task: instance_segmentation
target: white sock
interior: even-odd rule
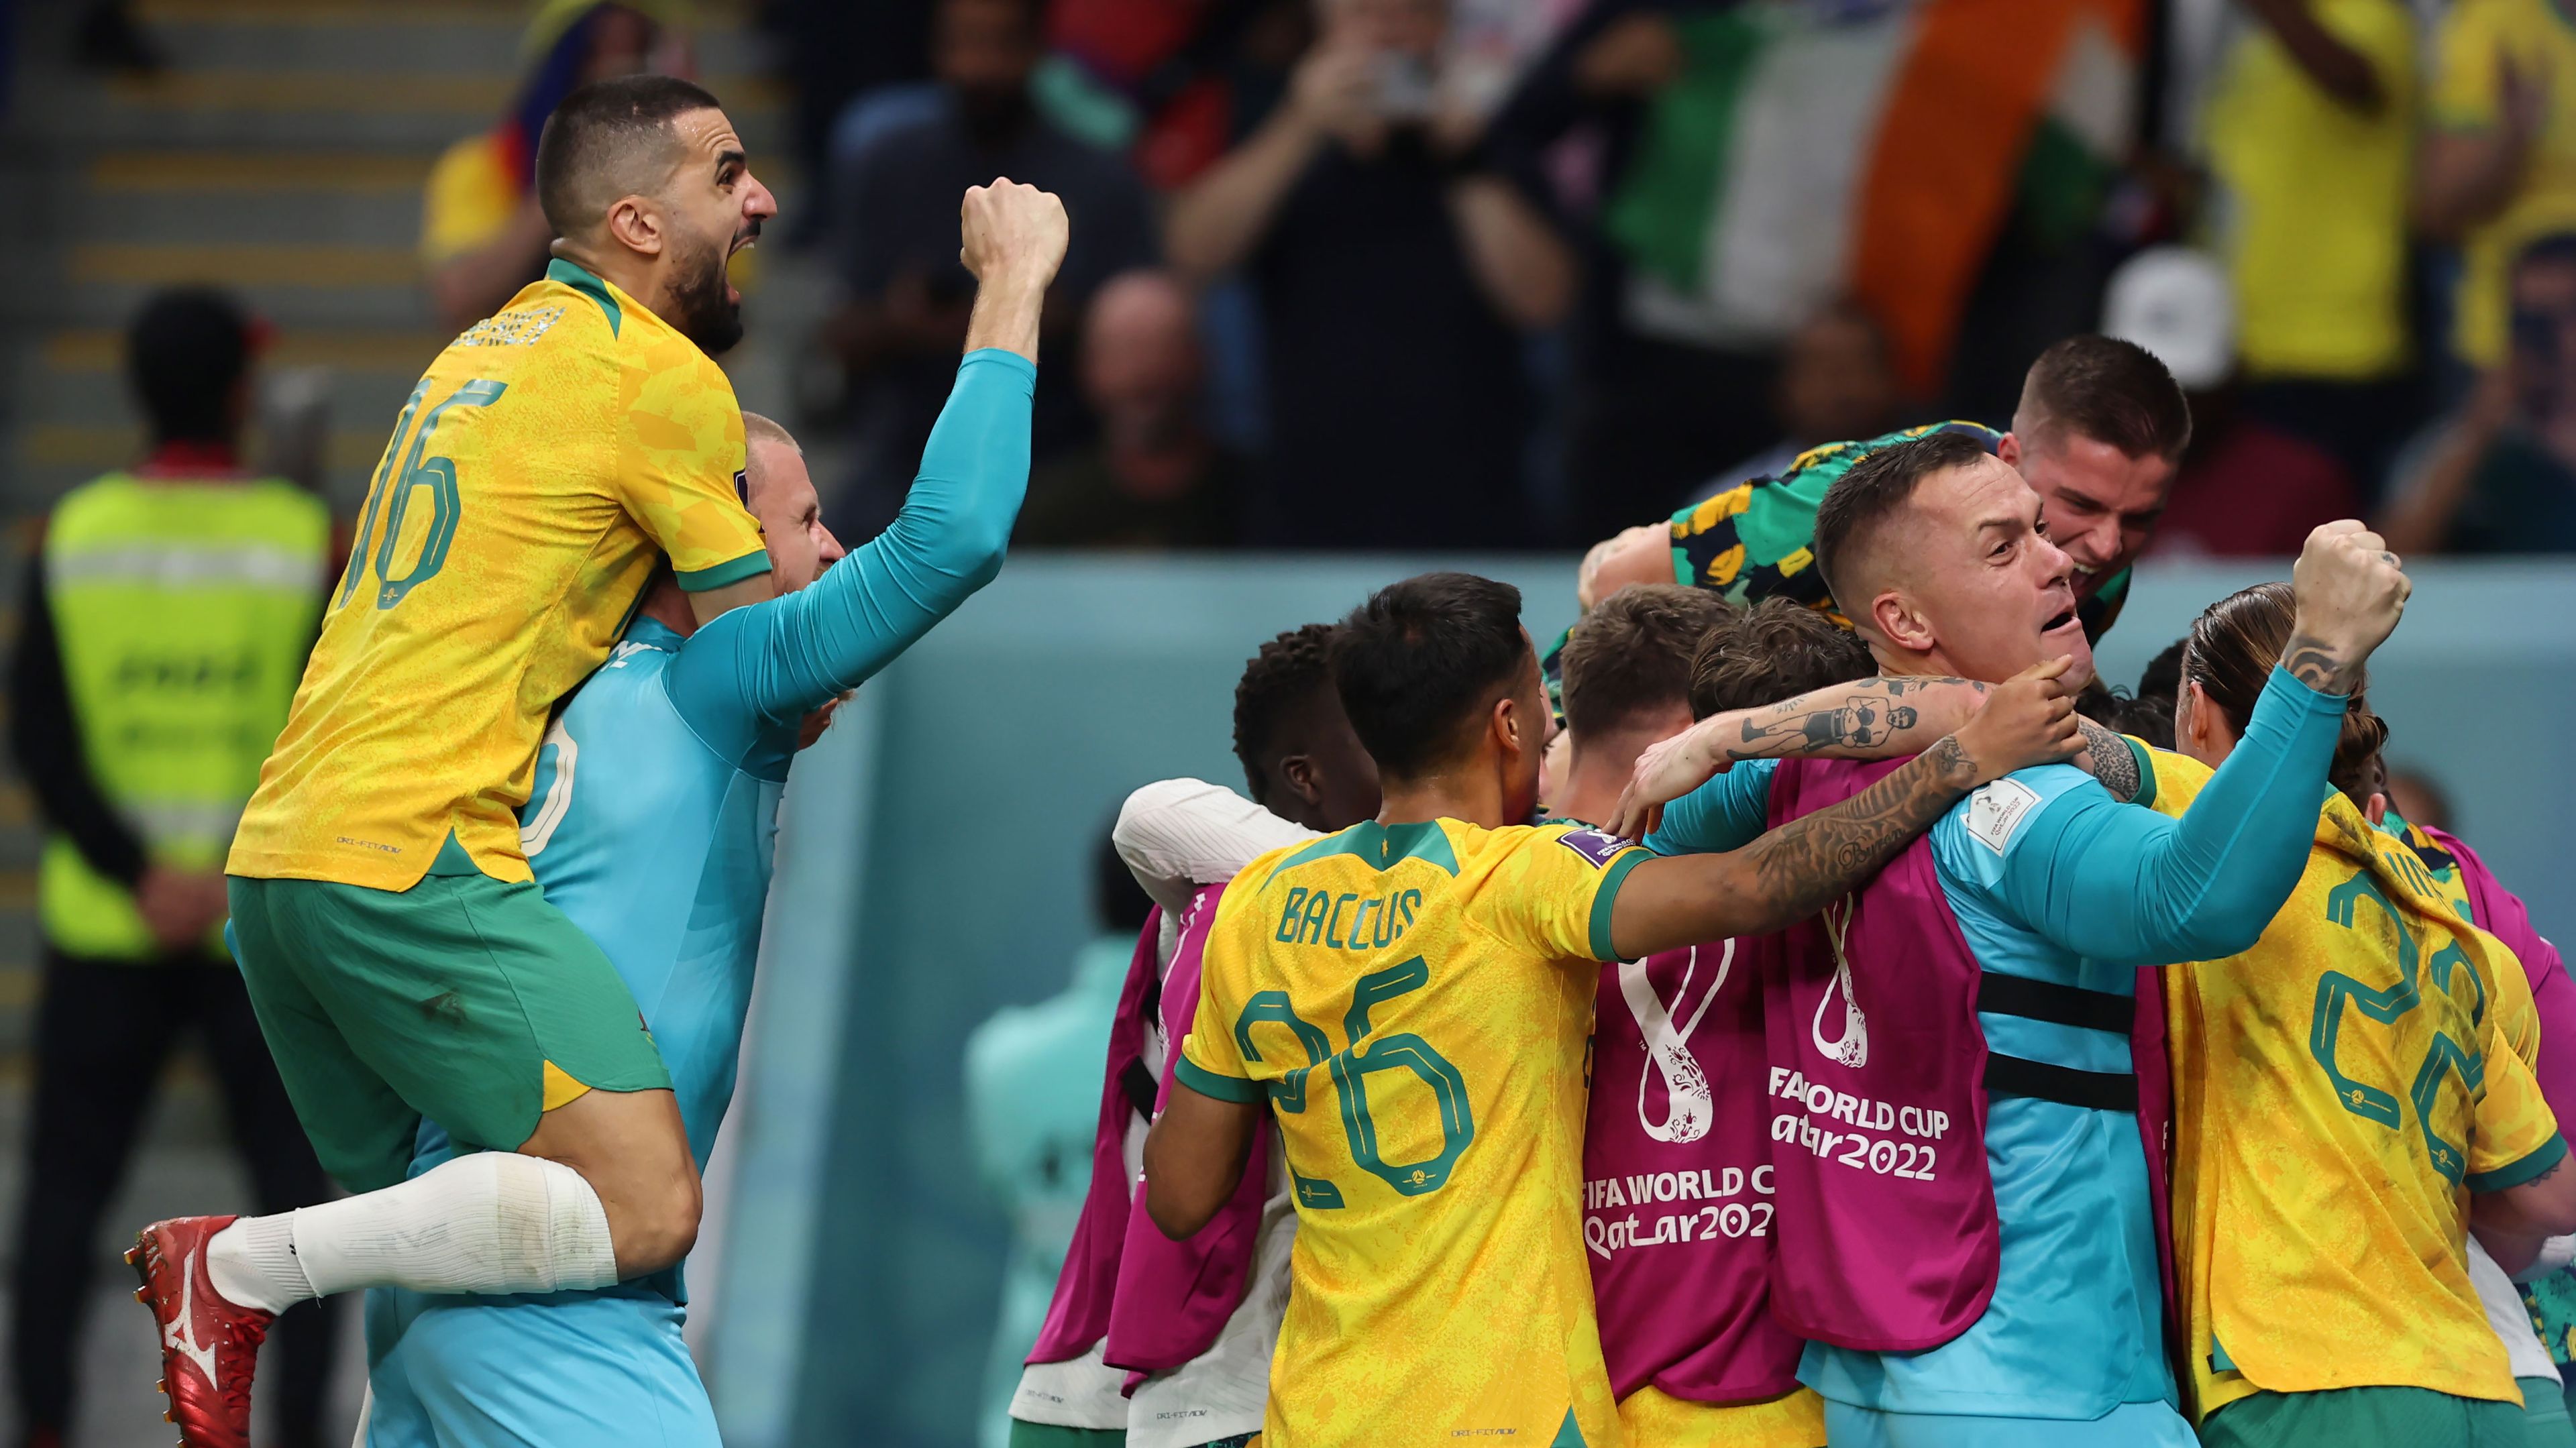
[[[493,1150],[461,1157],[396,1186],[277,1216],[241,1219],[209,1241],[208,1268],[215,1289],[233,1302],[275,1312],[306,1298],[380,1285],[433,1293],[517,1293],[605,1287],[618,1279],[605,1209],[586,1180],[569,1167],[541,1158]]]

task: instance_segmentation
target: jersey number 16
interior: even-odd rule
[[[424,377],[407,400],[373,482],[335,608],[347,602],[371,566],[378,582],[375,606],[381,610],[394,608],[411,590],[440,572],[455,534],[461,509],[454,462],[450,458],[425,456],[433,433],[450,408],[487,406],[505,394],[507,383],[485,380],[468,381],[423,417],[415,433],[410,428],[431,383]],[[396,547],[417,489],[429,489],[432,517],[419,554],[403,577],[394,577]],[[370,553],[380,510],[384,513],[381,539]]]

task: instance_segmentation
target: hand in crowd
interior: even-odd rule
[[[229,912],[225,875],[219,870],[183,870],[157,865],[148,867],[137,884],[135,895],[138,911],[157,945],[165,949],[180,949],[196,943]]]
[[[2071,664],[2071,657],[2062,655],[2028,668],[1990,693],[1976,715],[1952,736],[1971,762],[1979,786],[2019,769],[2065,761],[2081,751],[2085,741],[2063,676]]]
[[[2312,531],[2292,573],[2297,622],[2281,663],[2310,687],[2332,693],[2352,693],[2365,659],[2396,627],[2412,587],[2397,555],[2389,551],[2382,537],[2354,519],[2322,524]]]
[[[1316,46],[1298,65],[1291,80],[1289,103],[1294,118],[1362,153],[1374,151],[1383,141],[1387,127],[1379,106],[1378,52],[1369,47],[1330,43]]]
[[[1584,94],[1602,98],[1644,98],[1678,79],[1688,58],[1668,17],[1655,11],[1639,11],[1612,23],[1583,47],[1573,62],[1573,81]]]
[[[961,262],[984,286],[1031,285],[1041,291],[1052,282],[1064,258],[1069,239],[1069,223],[1061,198],[1035,187],[1000,178],[989,185],[969,188],[961,204]]]

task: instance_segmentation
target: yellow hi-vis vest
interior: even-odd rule
[[[190,869],[222,868],[238,821],[288,712],[315,634],[327,582],[330,518],[325,502],[285,481],[152,480],[117,472],[66,494],[51,514],[44,546],[47,591],[72,711],[89,769],[107,800],[142,837],[151,862]],[[48,942],[74,956],[140,960],[156,952],[129,890],[92,869],[67,836],[55,831],[45,843],[39,886],[40,918]],[[219,928],[208,943],[220,952]]]

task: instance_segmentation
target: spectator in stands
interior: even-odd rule
[[[1137,271],[1112,279],[1095,294],[1083,336],[1081,385],[1100,426],[1097,439],[1034,474],[1015,540],[1032,546],[1159,549],[1227,547],[1239,541],[1238,516],[1246,464],[1212,439],[1202,417],[1204,361],[1189,293],[1165,272]]]
[[[1477,547],[1523,542],[1524,459],[1531,412],[1519,334],[1552,326],[1566,314],[1577,280],[1573,254],[1518,187],[1485,168],[1470,114],[1441,108],[1432,68],[1447,25],[1444,0],[1320,0],[1320,31],[1281,101],[1244,142],[1173,198],[1165,236],[1174,267],[1195,282],[1244,266],[1258,298],[1266,335],[1272,479],[1252,522],[1255,541],[1281,546]]]
[[[2455,420],[2445,425],[2420,466],[2400,479],[2379,525],[2391,548],[2402,553],[2564,553],[2576,551],[2576,232],[2541,237],[2523,250],[2511,270],[2510,349],[2504,363],[2488,370]]]
[[[2089,327],[2100,278],[2084,254],[2114,162],[2120,100],[2135,68],[2107,3],[2046,5],[2047,24],[1994,24],[1973,6],[1848,4],[1754,6],[1727,0],[1596,0],[1528,76],[1493,125],[1496,156],[1517,172],[1547,177],[1547,194],[1582,224],[1587,282],[1571,339],[1573,382],[1566,422],[1572,529],[1586,541],[1667,509],[1690,489],[1776,438],[1765,401],[1788,336],[1818,309],[1846,296],[1868,305],[1904,385],[1927,399],[1948,383],[1953,417],[2008,413],[2029,358],[2052,339]],[[2080,124],[2065,102],[2110,103]]]
[[[140,1133],[165,1064],[183,1031],[201,1036],[262,1212],[281,1212],[324,1199],[328,1184],[291,1107],[221,933],[227,910],[223,866],[235,824],[286,714],[322,611],[331,563],[329,511],[313,494],[242,471],[237,447],[251,399],[252,327],[236,306],[214,293],[186,290],[152,299],[129,335],[130,374],[149,421],[154,449],[142,463],[75,488],[54,507],[21,604],[21,634],[10,677],[9,743],[48,826],[37,888],[44,961],[26,1187],[12,1282],[11,1363],[24,1444],[52,1448],[65,1442],[99,1223]],[[333,1326],[318,1302],[280,1320],[277,1443],[318,1446]]]
[[[1783,436],[1773,447],[1717,473],[1693,496],[1696,501],[1752,478],[1778,476],[1789,471],[1800,453],[1825,442],[1876,436],[1899,427],[1903,394],[1889,358],[1885,336],[1866,309],[1846,301],[1823,309],[1790,335],[1774,390],[1774,411]]]
[[[2238,302],[2238,346],[2247,409],[2333,453],[2359,485],[2375,494],[2414,403],[2407,313],[2408,195],[2418,118],[2417,29],[2406,0],[2256,0],[2244,7],[2258,23],[2241,26],[2220,62],[2202,127],[2216,196],[2217,237]]]
[[[536,144],[545,122],[563,97],[585,83],[655,68],[682,75],[690,68],[685,39],[673,25],[681,0],[624,0],[610,5],[556,2],[540,6],[521,44],[531,68],[507,115],[491,130],[452,144],[433,165],[424,198],[421,251],[440,324],[459,332],[492,313],[545,270],[552,233],[538,205],[532,182]]]
[[[943,0],[933,21],[936,101],[871,130],[835,179],[837,260],[847,297],[831,333],[848,375],[856,426],[856,472],[846,505],[862,537],[891,521],[908,489],[918,458],[950,389],[974,294],[973,280],[957,260],[957,199],[968,188],[1003,176],[1059,194],[1073,222],[1071,247],[1048,300],[1042,332],[1042,355],[1071,361],[1085,308],[1102,281],[1156,259],[1145,191],[1125,161],[1066,134],[1038,112],[1028,87],[1044,45],[1042,0]],[[1067,366],[1041,367],[1032,436],[1040,462],[1083,440],[1090,429]]]
[[[2170,491],[2153,546],[2157,552],[2239,556],[2296,557],[2314,526],[2359,512],[2356,489],[2341,463],[2322,447],[2256,416],[2244,402],[2238,371],[2234,301],[2225,272],[2206,254],[2180,247],[2159,247],[2140,253],[2115,272],[2105,298],[2105,334],[2138,344],[2162,361],[2186,393],[2193,422],[2192,440]]]
[[[2453,300],[2452,344],[2460,359],[2479,369],[2501,366],[2507,355],[2511,262],[2523,246],[2546,233],[2576,230],[2576,103],[2576,34],[2552,0],[2460,0],[2443,15],[2426,138],[2418,162],[2416,201],[2419,222],[2433,238],[2461,244],[2464,264]]]

